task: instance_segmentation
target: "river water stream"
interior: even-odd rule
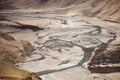
[[[99,26],[89,24],[89,23],[82,20],[76,19],[66,16],[54,14],[54,16],[50,14],[43,15],[30,15],[32,14],[26,15],[27,14],[13,15],[11,16],[7,14],[7,16],[8,16],[15,20],[18,19],[23,19],[34,20],[38,21],[45,20],[46,22],[46,19],[50,21],[45,27],[47,26],[50,29],[38,30],[36,33],[35,31],[36,35],[31,35],[30,39],[34,38],[31,36],[36,36],[35,43],[33,43],[34,49],[32,53],[30,54],[29,55],[24,63],[20,63],[18,64],[20,68],[30,71],[35,72],[37,75],[42,77],[43,79],[44,80],[85,80],[89,73],[89,71],[82,66],[83,64],[89,60],[95,48],[99,46],[103,43],[107,43],[114,39],[115,38],[115,34],[111,31],[107,29],[102,28]],[[40,22],[38,22],[37,25],[40,25]],[[28,35],[30,34],[24,33]],[[12,34],[11,34],[11,35],[15,36]]]
[[[85,80],[86,76],[90,73],[87,70],[82,67],[81,67],[85,62],[89,60],[91,56],[93,51],[96,47],[101,45],[103,43],[108,43],[109,41],[114,39],[115,34],[110,31],[100,27],[101,26],[95,26],[81,21],[77,21],[72,19],[58,19],[59,21],[54,20],[59,23],[63,24],[62,25],[61,28],[45,30],[41,31],[38,32],[38,36],[37,43],[40,43],[38,44],[34,44],[34,50],[33,52],[25,63],[22,63],[22,64],[21,68],[35,72],[38,76],[42,76],[44,80],[56,80],[54,79],[61,80]]]

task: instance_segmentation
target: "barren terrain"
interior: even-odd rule
[[[33,50],[30,54],[26,56],[26,60],[25,61],[21,63],[17,63],[16,66],[21,69],[27,70],[35,73],[39,76],[44,80],[100,80],[118,80],[120,79],[119,75],[120,75],[119,71],[120,67],[119,62],[119,54],[120,24],[119,22],[120,18],[119,11],[120,13],[119,6],[119,0],[109,0],[111,1],[105,0],[87,0],[89,1],[81,0],[66,0],[64,3],[64,0],[50,0],[52,1],[46,0],[39,0],[35,2],[34,0],[29,0],[31,1],[26,2],[26,0],[17,1],[14,4],[15,0],[11,0],[11,3],[7,0],[5,3],[4,0],[1,4],[7,3],[9,5],[6,8],[11,5],[11,10],[4,10],[4,6],[3,5],[1,9],[3,9],[0,13],[0,31],[4,33],[8,34],[12,36],[17,40],[25,40],[31,42],[32,45],[34,49]],[[110,55],[114,56],[118,55],[114,60],[114,58],[110,61],[114,61],[116,64],[112,64],[108,62],[104,61],[103,57],[107,58],[110,60],[112,56],[108,57]],[[104,66],[110,66],[113,65],[107,71],[108,68],[104,68]],[[108,51],[107,53],[106,49],[110,49],[113,54]],[[110,71],[113,67],[114,68],[116,69],[112,71],[114,72]],[[109,10],[110,5],[113,5],[112,8],[110,9]],[[116,9],[111,12],[110,14],[111,9]],[[32,3],[31,6],[27,4]],[[111,43],[111,42],[115,40],[115,42]],[[115,52],[117,48],[118,52]],[[97,53],[97,49],[98,47],[98,51]],[[103,8],[102,10],[100,9]],[[97,60],[98,62],[95,61]]]

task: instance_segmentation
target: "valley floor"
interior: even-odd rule
[[[119,39],[120,37],[119,32],[120,34],[120,24],[118,23],[103,21],[96,18],[92,18],[85,16],[78,16],[74,17],[67,15],[53,13],[45,12],[36,12],[29,11],[31,12],[23,11],[14,11],[8,12],[1,12],[0,15],[0,22],[1,28],[0,26],[0,31],[11,35],[18,40],[26,40],[31,42],[34,47],[34,48],[33,52],[29,55],[24,63],[18,63],[19,67],[20,68],[30,71],[34,72],[39,76],[40,76],[45,80],[96,80],[120,80],[120,77],[118,76],[120,73],[100,74],[92,74],[86,69],[86,65],[85,63],[89,60],[92,55],[92,53],[96,47],[100,46],[103,43],[108,43],[113,40],[115,39]],[[33,27],[35,28],[31,28],[31,26]]]

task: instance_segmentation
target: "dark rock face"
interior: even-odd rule
[[[94,54],[91,60],[88,64],[89,65],[88,69],[92,72],[101,73],[107,73],[116,72],[120,72],[120,64],[119,66],[120,60],[120,40],[116,40],[112,42],[107,45],[108,44],[104,44],[100,47],[94,51]]]
[[[41,2],[47,2],[49,0],[38,0]]]
[[[111,67],[107,66],[105,67],[92,67],[94,68],[90,67],[89,66],[89,70],[93,73],[107,73],[120,72],[120,67],[113,67],[115,66]]]
[[[0,37],[6,40],[12,41],[16,40],[14,38],[8,35],[1,32],[0,33]]]
[[[10,26],[18,29],[26,30],[24,29],[29,29],[33,31],[45,30],[43,29],[45,28],[39,28],[38,26],[30,25],[26,25],[22,24],[24,25],[14,26],[12,25]]]

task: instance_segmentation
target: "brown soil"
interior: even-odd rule
[[[1,33],[0,31],[0,59],[1,59],[11,64],[13,64],[19,62],[23,62],[28,54],[31,53],[32,49],[32,47],[30,43],[26,41],[17,41],[12,37],[4,33]]]
[[[26,71],[18,69],[8,65],[4,62],[0,60],[0,80],[42,80],[42,79],[38,77],[33,73]]]

